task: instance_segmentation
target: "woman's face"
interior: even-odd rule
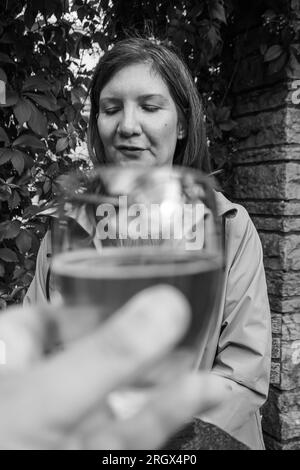
[[[97,123],[99,134],[103,144],[107,162],[123,164],[140,163],[146,165],[172,165],[177,139],[184,137],[184,130],[179,118],[176,106],[167,86],[159,74],[154,71],[148,63],[130,65],[125,67],[115,74],[102,90],[100,94],[99,113]]]

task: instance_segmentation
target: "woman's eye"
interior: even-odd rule
[[[118,112],[120,108],[115,107],[113,108],[107,108],[103,110],[104,113],[108,115],[112,115]]]
[[[160,108],[158,106],[152,105],[143,105],[142,108],[147,111],[152,112],[158,111]]]

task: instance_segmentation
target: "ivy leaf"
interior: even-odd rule
[[[236,127],[237,127],[237,122],[236,122],[233,120],[229,120],[225,122],[220,122],[218,125],[221,130],[224,131],[228,132],[232,130]]]
[[[44,78],[37,76],[32,76],[28,78],[27,78],[24,83],[22,89],[24,91],[36,91],[34,90],[41,91],[41,92],[50,90],[52,85],[45,80]]]
[[[18,121],[21,126],[29,120],[31,115],[31,109],[28,100],[21,98],[20,98],[13,110],[16,117]]]
[[[266,10],[264,14],[262,16],[267,20],[271,21],[275,19],[276,18],[276,14],[274,10],[267,9],[269,10]]]
[[[195,19],[196,18],[202,14],[204,9],[204,4],[199,2],[197,2],[197,3],[189,12],[189,16],[191,19]]]
[[[18,258],[15,252],[12,250],[8,248],[0,248],[0,259],[1,259],[6,262],[18,262]]]
[[[25,169],[29,169],[33,167],[34,163],[34,159],[29,155],[25,153],[23,153],[23,156],[25,164]],[[28,191],[27,187],[26,190]],[[22,190],[23,192],[23,189]]]
[[[225,107],[219,108],[216,111],[216,121],[219,122],[227,121],[229,119],[231,111],[231,108],[226,106],[227,107],[223,106]]]
[[[268,64],[268,74],[272,75],[273,74],[280,72],[284,67],[287,61],[288,57],[286,52],[285,52],[279,56],[278,59],[273,61]]]
[[[16,280],[25,274],[25,269],[20,266],[17,265],[14,270],[13,277],[14,280]]]
[[[12,60],[7,54],[0,52],[0,62],[5,63],[9,63],[14,64],[14,62]]]
[[[227,22],[223,0],[210,0],[209,4],[209,8],[210,16],[213,20],[217,20],[221,22],[222,23],[227,24]]]
[[[13,151],[10,149],[6,148],[2,148],[1,150],[0,148],[0,165],[2,165],[8,162],[9,160],[10,162],[13,155]]]
[[[264,43],[263,43],[259,46],[260,50],[260,53],[264,56],[266,53],[268,49],[268,45]]]
[[[77,143],[76,137],[75,136],[71,136],[69,139],[69,145],[71,149],[75,150]]]
[[[19,206],[20,202],[21,202],[21,198],[19,194],[16,190],[14,190],[11,195],[9,199],[8,200],[8,205],[10,210],[12,210]]]
[[[27,29],[31,29],[35,21],[38,11],[38,6],[34,4],[34,0],[33,2],[28,2],[24,15],[24,19],[25,25],[29,28]]]
[[[8,32],[4,33],[1,37],[0,42],[3,44],[13,44],[15,40],[15,38],[11,33]]]
[[[25,161],[24,163],[24,158],[22,152],[18,151],[19,150],[14,150],[13,153],[11,160],[13,166],[18,173],[20,175],[21,175],[24,169]]]
[[[1,126],[0,129],[0,142],[4,142],[6,146],[7,145],[8,145],[10,141],[9,140],[8,136],[4,129]]]
[[[51,190],[52,186],[52,184],[50,180],[48,179],[44,182],[43,187],[43,193],[46,194]]]
[[[61,152],[67,148],[69,144],[69,142],[68,137],[64,137],[59,139],[58,140],[56,144],[56,151],[57,153]]]
[[[57,137],[66,137],[68,134],[66,130],[62,129],[59,129],[55,131],[50,134],[54,136]]]
[[[30,235],[27,231],[23,229],[19,234],[16,239],[16,244],[18,248],[22,254],[27,253],[30,249],[32,240]]]
[[[107,43],[107,38],[103,32],[97,31],[97,32],[93,34],[92,38],[93,42],[97,42],[99,45],[101,49],[101,50],[106,51],[107,49],[108,44]]]
[[[49,94],[48,95],[44,94],[40,94],[28,92],[27,91],[26,96],[29,98],[34,101],[40,106],[45,109],[49,111],[56,111],[61,108],[60,107],[57,102],[56,98],[53,95]]]
[[[26,147],[30,147],[34,149],[45,149],[45,143],[40,140],[40,139],[33,135],[28,134],[24,134],[20,136],[13,142],[13,146]]]
[[[0,264],[0,277],[3,278],[4,278],[5,274],[5,268],[3,264],[1,262]]]
[[[5,103],[1,103],[0,101],[0,107],[8,107],[13,106],[18,102],[19,98],[19,96],[15,91],[8,88],[6,91],[6,99]]]
[[[212,25],[209,29],[207,33],[207,38],[209,42],[211,47],[210,46],[209,56],[212,58],[214,56],[218,46],[220,44],[221,40],[219,29]]]
[[[7,185],[0,184],[0,201],[8,201],[11,196],[12,192],[11,188]]]
[[[78,87],[76,88],[71,90],[71,101],[73,105],[76,104],[82,104],[83,102],[86,98],[87,93],[86,92],[82,87]]]
[[[14,221],[9,222],[8,226],[7,224],[6,232],[4,236],[5,239],[14,239],[19,234],[21,226],[21,222],[17,220],[12,220]]]
[[[14,300],[14,302],[17,297],[17,294],[25,288],[22,286],[17,286],[15,287],[14,287],[9,297],[9,300]]]
[[[8,224],[9,222],[7,221],[5,222],[0,223],[0,242],[2,242],[6,235]]]
[[[0,69],[0,80],[1,80],[6,83],[7,83],[7,76],[5,72],[1,67]]]
[[[37,134],[43,137],[47,137],[48,133],[48,122],[46,117],[38,110],[34,104],[30,102],[31,113],[30,118],[28,122],[29,127]]]
[[[71,123],[74,121],[76,114],[76,112],[73,106],[67,106],[64,111],[65,116],[66,114],[67,120],[70,124]]]
[[[299,78],[300,76],[300,63],[298,59],[296,53],[298,52],[292,50],[290,54],[289,63],[287,69],[287,71],[289,78],[295,78],[295,77]]]
[[[268,49],[264,55],[264,62],[270,62],[277,59],[278,58],[282,55],[284,51],[281,45],[272,45],[272,46],[268,48]]]

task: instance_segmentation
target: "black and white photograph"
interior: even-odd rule
[[[120,465],[132,468],[145,465],[200,465],[205,451],[243,450],[270,451],[300,450],[300,0],[19,0],[0,0],[0,450],[94,451],[87,453],[71,453],[74,464]]]

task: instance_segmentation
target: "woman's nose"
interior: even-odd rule
[[[130,136],[134,134],[140,134],[141,132],[141,125],[138,118],[136,111],[132,109],[127,109],[129,110],[124,109],[122,114],[118,126],[118,130],[119,134],[124,136],[126,137]]]

